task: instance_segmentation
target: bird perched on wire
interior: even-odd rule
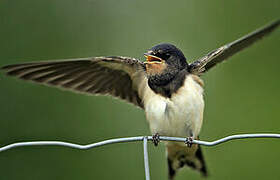
[[[192,144],[192,140],[198,138],[203,120],[204,103],[203,96],[203,82],[199,77],[219,63],[243,49],[249,46],[274,30],[280,25],[280,19],[247,35],[231,43],[225,45],[209,53],[205,56],[191,63],[187,62],[183,52],[173,45],[165,43],[154,46],[143,55],[147,58],[145,63],[133,58],[120,56],[102,57],[94,57],[75,59],[38,62],[34,62],[21,64],[8,65],[1,68],[9,75],[14,76],[22,79],[79,92],[93,95],[97,94],[114,96],[131,103],[145,110],[146,118],[149,123],[155,146],[159,141],[159,135],[167,136],[186,137],[186,143],[170,142],[166,143],[168,165],[169,175],[169,179],[173,179],[178,169],[182,167],[187,166],[200,172],[203,176],[207,176],[207,170],[200,146],[196,144]]]

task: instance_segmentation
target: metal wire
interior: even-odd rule
[[[18,147],[29,146],[62,146],[71,148],[84,150],[106,145],[110,144],[126,142],[143,141],[144,154],[144,158],[145,174],[146,180],[150,180],[149,164],[148,159],[148,152],[147,141],[151,141],[152,140],[152,136],[137,136],[139,137],[135,137],[119,138],[111,139],[95,143],[84,145],[77,144],[68,142],[58,141],[40,141],[22,142],[14,143],[4,146],[0,148],[0,152],[1,152]],[[214,141],[193,140],[193,143],[208,146],[213,146],[233,140],[239,139],[252,138],[280,138],[280,134],[273,134],[268,133],[264,134],[241,134],[228,136]],[[162,141],[170,141],[185,142],[187,138],[175,137],[171,137],[161,136],[158,138]]]
[[[148,137],[144,137],[143,142],[144,157],[144,161],[145,173],[146,180],[150,180],[149,164],[148,155],[148,147],[147,149],[148,144],[147,146]]]
[[[61,146],[78,149],[84,150],[106,145],[110,144],[126,142],[143,141],[145,137],[146,137],[148,141],[152,141],[152,136],[138,136],[139,137],[134,137],[118,138],[106,140],[100,142],[84,145],[82,145],[74,143],[59,141],[38,141],[22,142],[14,143],[4,146],[0,148],[0,152],[1,152],[18,147],[29,146]],[[273,134],[268,133],[264,134],[241,134],[228,136],[214,141],[193,140],[193,143],[208,146],[213,146],[230,141],[231,140],[250,138],[280,138],[280,134]],[[162,141],[170,141],[185,142],[187,138],[177,137],[171,137],[161,136],[158,138]]]

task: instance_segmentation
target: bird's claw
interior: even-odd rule
[[[187,137],[185,143],[188,147],[192,147],[193,141],[193,137]]]
[[[160,141],[159,137],[160,137],[158,133],[154,134],[152,137],[152,141],[155,146],[159,146],[158,145]]]

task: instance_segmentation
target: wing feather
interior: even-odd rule
[[[8,74],[6,75],[15,76],[21,79],[28,80],[38,83],[58,87],[88,94],[93,94],[110,95],[127,101],[143,108],[142,100],[138,92],[138,81],[145,78],[144,71],[144,64],[140,61],[136,59],[127,57],[116,56],[112,57],[96,57],[79,59],[38,62],[34,62],[21,64],[8,65],[1,68]],[[138,77],[134,78],[136,74]]]
[[[190,67],[190,72],[196,74],[200,74],[207,71],[213,67],[217,64],[224,61],[225,60],[236,53],[250,46],[255,42],[265,36],[269,34],[273,31],[279,26],[280,22],[280,20],[277,20],[272,23],[249,34],[237,40],[223,46],[217,49],[212,51],[205,56],[190,64],[189,69]]]

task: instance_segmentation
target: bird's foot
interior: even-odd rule
[[[187,137],[185,143],[188,147],[192,147],[193,141],[193,137]]]
[[[159,146],[158,145],[160,141],[159,137],[160,137],[158,133],[154,134],[152,137],[152,141],[155,146]]]

